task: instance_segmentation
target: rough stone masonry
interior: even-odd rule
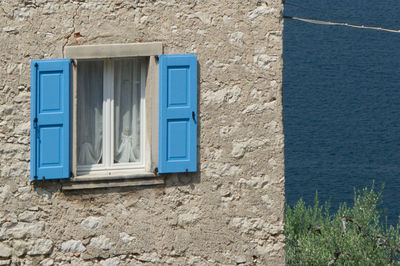
[[[201,265],[281,265],[285,262],[283,225],[284,201],[284,176],[282,106],[282,0],[167,0],[163,1],[147,0],[62,1],[52,0],[1,0],[0,5],[0,260],[0,265]],[[153,42],[163,42],[164,54],[193,53],[198,56],[199,70],[199,170],[196,174],[166,176],[165,186],[131,187],[61,192],[59,182],[50,182],[34,185],[29,181],[30,141],[30,59],[63,58],[64,47],[72,45]]]

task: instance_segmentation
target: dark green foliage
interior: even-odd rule
[[[302,198],[294,207],[286,206],[285,228],[286,244],[286,261],[288,265],[400,265],[400,226],[383,226],[380,220],[381,213],[378,208],[381,203],[382,189],[376,193],[373,184],[370,189],[366,188],[354,192],[354,207],[348,207],[345,203],[341,204],[337,212],[331,215],[329,211],[329,204],[320,207],[317,193],[315,199],[314,206],[306,206]]]

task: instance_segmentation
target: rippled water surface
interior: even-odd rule
[[[392,33],[343,27],[310,24],[286,19],[284,31],[284,74],[283,89],[285,149],[286,199],[292,205],[302,196],[307,202],[311,203],[317,189],[322,202],[329,199],[334,208],[341,201],[353,202],[353,187],[360,188],[370,185],[373,179],[378,186],[385,182],[384,199],[384,207],[390,223],[397,223],[400,212],[400,33]],[[346,1],[288,0],[284,10],[284,15],[400,29],[400,1]]]

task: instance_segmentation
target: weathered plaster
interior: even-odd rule
[[[224,265],[241,264],[284,265],[284,237],[283,233],[284,185],[282,106],[282,4],[280,0],[266,0],[143,1],[77,1],[20,0],[16,1],[1,1],[0,14],[0,152],[0,264],[29,265],[127,265],[142,264],[201,265]],[[140,42],[163,42],[164,54],[181,53],[195,53],[199,58],[199,173],[187,175],[172,175],[167,177],[165,187],[123,188],[61,192],[57,181],[34,186],[29,182],[30,138],[30,74],[29,63],[31,59],[63,58],[64,46],[98,44],[134,43]]]

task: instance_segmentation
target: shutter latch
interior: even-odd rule
[[[34,125],[34,128],[38,127],[37,126],[38,119],[36,118],[35,117],[33,121]]]

